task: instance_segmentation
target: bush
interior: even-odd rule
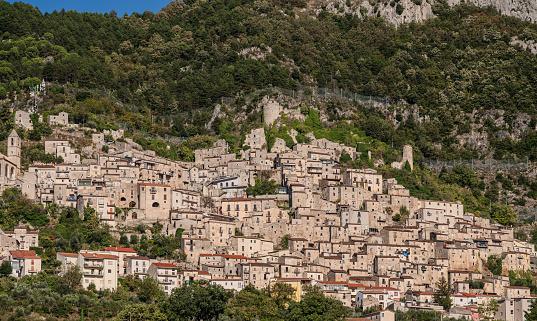
[[[404,12],[405,9],[404,6],[399,3],[396,6],[396,12],[399,16],[400,15]]]
[[[497,275],[502,275],[502,267],[503,261],[501,257],[494,255],[490,255],[487,260],[487,267],[492,274]]]
[[[266,195],[274,194],[276,193],[278,189],[278,184],[273,180],[261,179],[257,179],[255,180],[255,184],[254,186],[250,186],[246,189],[246,193],[251,196]]]

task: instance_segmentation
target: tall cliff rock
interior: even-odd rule
[[[383,17],[389,22],[396,25],[412,22],[420,22],[435,17],[435,8],[440,8],[445,5],[452,6],[463,4],[471,4],[480,7],[493,7],[502,14],[515,17],[526,21],[537,22],[537,0],[318,0],[309,2],[310,7],[318,12],[323,8],[333,13],[346,14],[355,14],[363,17],[368,16],[372,16]]]
[[[504,15],[511,16],[518,18],[522,20],[533,22],[537,22],[537,0],[449,0],[447,1],[450,6],[457,5],[464,3],[473,4],[479,7],[486,7],[490,6],[494,8]]]

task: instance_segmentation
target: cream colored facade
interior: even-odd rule
[[[167,220],[172,206],[171,192],[172,190],[170,185],[155,183],[140,183],[138,192],[139,198],[139,209],[144,211],[145,220]]]
[[[121,130],[101,132],[87,129],[92,135],[93,143],[73,125],[66,131],[68,117],[65,113],[60,120],[53,118],[55,135],[44,142],[45,151],[65,159],[62,164],[31,164],[25,172],[20,167],[21,141],[14,130],[8,138],[7,155],[0,155],[0,190],[17,186],[35,202],[71,207],[83,212],[85,206],[95,209],[101,222],[114,230],[142,236],[135,227],[141,224],[148,225],[159,222],[165,235],[181,235],[181,248],[185,255],[185,262],[162,262],[139,256],[133,249],[116,247],[78,253],[58,253],[57,258],[62,264],[59,273],[65,273],[76,264],[83,274],[82,285],[87,288],[94,284],[97,290],[116,290],[118,278],[132,275],[139,278],[154,277],[169,295],[174,288],[195,280],[204,280],[238,291],[248,285],[263,289],[276,282],[291,284],[298,290],[305,285],[319,285],[323,292],[351,307],[379,307],[383,309],[389,306],[431,308],[427,293],[432,293],[437,282],[443,277],[453,284],[457,306],[464,308],[492,297],[500,299],[500,320],[517,320],[517,313],[510,314],[511,307],[528,309],[526,289],[509,288],[508,270],[528,271],[537,260],[537,254],[532,244],[515,239],[513,229],[466,212],[461,203],[416,198],[393,178],[386,178],[373,169],[352,169],[340,164],[341,155],[348,154],[352,159],[360,155],[355,148],[307,134],[309,143],[294,143],[291,150],[284,140],[277,140],[269,152],[263,127],[254,129],[247,136],[241,151],[233,154],[224,140],[216,141],[210,148],[195,150],[195,162],[178,162],[159,157],[126,138]],[[25,250],[40,246],[36,232],[29,228],[0,233],[0,247],[6,256],[10,251]],[[260,178],[273,180],[278,187],[273,195],[246,196],[246,190]],[[493,254],[503,258],[503,276],[490,276],[483,263]],[[412,166],[412,151],[405,147],[403,158]],[[483,289],[469,289],[470,280],[483,282]],[[400,302],[401,292],[414,293],[408,302]],[[32,262],[25,259],[15,262],[25,270]],[[409,215],[396,222],[396,215],[406,210]],[[298,133],[290,132],[290,136],[296,140]],[[100,149],[101,144],[107,144],[108,149]],[[73,147],[83,150],[80,156]]]
[[[100,291],[105,290],[116,290],[118,282],[118,257],[114,255],[86,252],[81,252],[78,256],[78,260],[77,264],[82,274],[82,286],[87,290],[90,286],[94,286],[96,290]]]
[[[162,262],[153,262],[147,270],[148,276],[154,278],[159,284],[165,293],[169,295],[175,288],[179,286],[179,270],[176,264],[172,263]]]
[[[9,259],[11,264],[12,270],[11,276],[18,278],[22,277],[36,274],[41,272],[41,258],[36,255],[35,251],[31,250],[16,250],[9,252]]]

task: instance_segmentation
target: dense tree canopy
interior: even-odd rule
[[[412,140],[427,157],[448,157],[459,150],[453,135],[470,133],[472,129],[468,112],[478,121],[489,118],[483,112],[500,109],[504,111],[502,124],[486,121],[478,131],[486,131],[497,158],[513,156],[536,158],[535,132],[523,132],[521,141],[495,135],[498,130],[512,130],[519,113],[527,113],[535,123],[537,94],[537,57],[511,43],[513,39],[537,40],[537,26],[511,18],[497,16],[493,11],[464,6],[438,12],[441,16],[421,24],[408,24],[396,28],[377,18],[362,19],[349,15],[338,16],[322,12],[315,18],[307,14],[289,14],[290,2],[261,0],[219,1],[189,1],[184,4],[173,3],[157,14],[147,13],[119,17],[115,14],[78,13],[65,11],[43,14],[27,4],[0,2],[0,23],[3,33],[0,38],[0,96],[7,96],[36,84],[43,78],[63,85],[72,83],[77,89],[106,90],[130,110],[142,114],[123,121],[138,121],[137,128],[152,127],[147,122],[157,116],[165,133],[180,136],[190,136],[208,132],[203,126],[211,117],[210,109],[223,97],[232,97],[273,86],[291,89],[301,85],[345,88],[356,93],[386,98],[392,101],[404,100],[420,106],[420,113],[429,117],[429,121],[419,126],[406,120],[396,133],[382,118],[371,118],[363,126],[367,134],[386,142],[399,144]],[[57,90],[54,97],[61,103],[63,94]],[[471,156],[473,152],[470,147],[464,155]]]

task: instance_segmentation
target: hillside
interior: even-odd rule
[[[330,8],[311,14],[305,8],[305,3],[254,1],[173,2],[158,14],[147,13],[124,16],[61,12],[44,15],[29,5],[0,2],[1,43],[0,96],[4,97],[3,106],[25,109],[32,103],[27,88],[45,79],[53,85],[38,106],[40,112],[68,111],[75,122],[101,129],[124,128],[131,132],[138,143],[173,159],[193,159],[193,149],[208,146],[216,136],[224,137],[237,150],[246,131],[262,123],[258,101],[277,86],[288,95],[317,88],[338,92],[339,88],[352,95],[383,102],[372,113],[359,102],[344,100],[342,106],[321,102],[317,108],[327,108],[330,121],[353,121],[371,137],[399,152],[404,144],[412,144],[419,161],[489,161],[493,159],[516,164],[537,161],[537,57],[532,49],[537,39],[537,25],[500,15],[495,11],[468,6],[437,6],[436,17],[419,24],[402,24],[396,28],[382,18],[334,14]],[[509,202],[531,210],[536,187],[534,182],[535,170],[531,167],[523,174],[483,172],[487,185],[498,186],[498,195],[509,194]],[[12,126],[4,113],[0,138],[5,138]],[[168,144],[181,142],[186,137],[190,137],[177,148],[167,149]],[[393,156],[379,153],[389,163]],[[431,5],[425,0],[420,6]],[[527,12],[533,12],[529,2]]]
[[[175,0],[159,12],[135,13],[123,16],[65,11],[44,14],[30,5],[0,1],[0,280],[1,320],[188,320],[345,321],[347,317],[378,321],[433,320],[460,321],[467,317],[506,320],[509,310],[515,321],[522,321],[526,312],[537,315],[537,95],[537,2],[533,0]]]

